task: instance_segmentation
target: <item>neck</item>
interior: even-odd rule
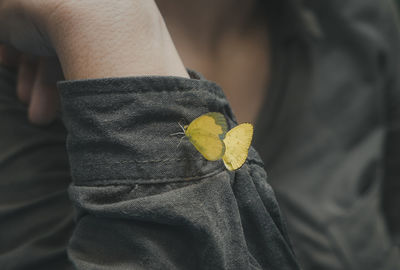
[[[220,39],[228,35],[241,35],[247,32],[247,31],[254,22],[257,0],[205,0],[199,1],[177,0],[158,0],[157,4],[167,24],[172,36],[179,34],[192,41],[202,47],[206,46],[210,50],[215,50]]]
[[[208,79],[216,82],[221,85],[239,121],[254,122],[264,97],[269,80],[269,45],[267,24],[263,15],[258,17],[256,11],[257,0],[205,0],[199,1],[177,0],[161,0],[157,3],[169,30],[176,47],[185,66],[200,72]]]

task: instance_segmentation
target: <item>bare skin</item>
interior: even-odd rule
[[[157,3],[169,30],[175,45],[182,59],[184,65],[202,73],[207,79],[217,82],[223,89],[230,103],[239,122],[255,122],[265,97],[269,81],[270,63],[268,32],[266,22],[262,20],[255,22],[253,11],[256,0],[240,1],[223,0],[219,1],[208,0],[200,1],[173,0],[169,1],[158,0]]]
[[[67,80],[78,79],[150,75],[159,75],[189,77],[174,46],[164,22],[154,1],[146,0],[120,0],[116,2],[101,0],[67,1],[61,0],[3,0],[0,4],[0,43],[8,45],[0,47],[0,57],[5,65],[15,66],[18,70],[17,93],[22,102],[27,103],[29,120],[33,123],[43,125],[51,123],[57,117],[58,103],[58,96],[56,86],[56,81],[62,79],[62,73]]]
[[[219,1],[218,5],[210,0],[192,3],[180,0],[159,2],[163,18],[153,2],[148,0],[122,1],[112,4],[108,1],[96,1],[92,0],[67,2],[58,0],[42,0],[33,2],[26,0],[4,0],[0,6],[1,23],[0,32],[0,41],[10,46],[0,46],[0,57],[4,63],[16,66],[18,70],[17,93],[21,100],[29,105],[29,117],[32,122],[38,124],[48,124],[55,118],[58,107],[58,96],[54,82],[63,78],[75,79],[147,75],[167,75],[187,77],[184,65],[199,71],[222,86],[240,122],[246,121],[251,122],[256,118],[264,96],[269,74],[267,31],[264,24],[258,24],[258,27],[248,27],[251,16],[253,1],[240,1],[236,3],[227,0]],[[172,35],[173,43],[164,23],[164,19]],[[175,48],[179,51],[180,58]]]

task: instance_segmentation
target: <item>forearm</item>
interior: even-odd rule
[[[60,60],[66,79],[77,79],[111,77],[120,77],[142,75],[168,75],[188,77],[187,73],[177,53],[164,22],[154,1],[119,1],[115,2],[105,1],[95,1],[96,8],[94,12],[92,1],[80,2],[73,5],[62,5],[49,20],[47,30],[51,42]]]
[[[169,135],[180,131],[179,123],[189,123],[198,116],[210,111],[223,112],[231,128],[234,124],[230,108],[220,88],[213,83],[205,80],[154,76],[61,82],[59,86],[62,98],[64,120],[69,134],[67,148],[71,163],[73,182],[69,190],[71,198],[78,211],[76,231],[70,241],[69,254],[77,269],[119,269],[125,268],[139,269],[298,269],[271,187],[267,183],[261,160],[251,148],[248,160],[240,170],[233,172],[226,170],[222,161],[206,161],[188,140]]]

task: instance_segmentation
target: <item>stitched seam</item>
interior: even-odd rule
[[[120,161],[116,162],[98,163],[93,163],[90,165],[101,165],[118,164],[129,164],[136,163],[140,164],[153,163],[164,163],[174,161],[199,161],[202,159],[191,159],[184,158],[180,159],[169,159],[151,160],[138,160]]]
[[[144,181],[139,184],[159,184],[175,182],[187,182],[193,180],[199,180],[217,175],[226,172],[224,168],[220,170],[211,172],[207,174],[201,175],[184,177],[184,176],[179,177],[163,178],[136,178],[114,179],[96,179],[74,182],[73,184],[76,186],[118,186],[122,185],[126,186],[130,186],[134,184],[138,184],[138,181]],[[118,181],[120,183],[114,183]],[[128,183],[127,181],[132,181]]]
[[[176,159],[172,158],[172,159],[149,160],[138,160],[120,161],[116,162],[98,163],[93,163],[90,165],[101,165],[101,166],[113,164],[138,164],[157,163],[164,163],[176,161],[201,161],[201,159],[190,159],[184,158]],[[263,164],[255,159],[249,159],[246,161],[250,164],[248,165],[257,165],[261,167],[262,167]]]
[[[211,173],[207,173],[203,175],[195,175],[189,176],[191,175],[185,176],[166,177],[160,178],[158,177],[154,178],[150,178],[136,177],[127,175],[126,178],[114,179],[110,180],[110,178],[95,178],[88,180],[84,180],[88,182],[97,181],[124,181],[128,180],[129,181],[133,180],[133,181],[137,180],[156,181],[161,181],[173,179],[190,179],[200,177],[202,177],[210,174]]]
[[[201,161],[201,159],[199,158],[190,159],[186,158],[171,158],[169,159],[159,159],[139,160],[129,160],[112,162],[100,163],[89,163],[90,165],[94,165],[94,166],[98,165],[105,166],[103,165],[118,164],[132,164],[136,163],[138,164],[157,163],[163,163],[175,161]],[[249,159],[246,161],[250,164],[248,165],[252,165],[254,164],[259,166],[262,167],[263,163],[255,159]]]

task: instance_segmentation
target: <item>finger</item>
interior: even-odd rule
[[[0,44],[0,64],[4,65],[4,66],[16,68],[18,65],[20,52],[15,49],[9,46],[3,45],[5,44]]]
[[[38,65],[38,61],[34,58],[30,56],[26,55],[22,55],[20,59],[20,63],[18,68],[17,87],[17,95],[22,102],[26,104],[29,104],[33,87],[35,77],[37,70]]]
[[[60,69],[57,61],[43,58],[39,63],[38,70],[33,86],[29,108],[29,118],[32,123],[40,125],[45,125],[49,124],[56,118],[60,102],[58,92],[56,86],[56,81],[62,77]]]

